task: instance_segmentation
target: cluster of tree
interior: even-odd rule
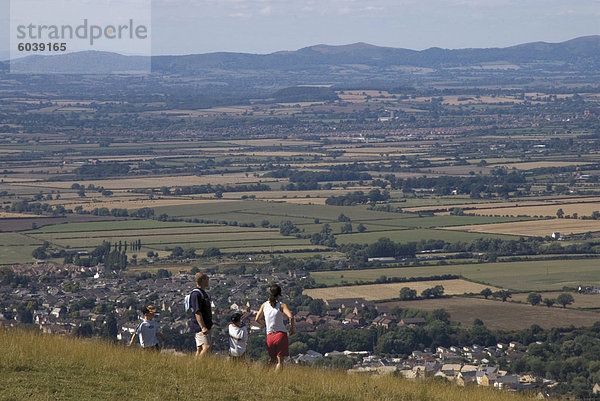
[[[330,225],[326,223],[322,227],[320,232],[312,234],[310,238],[311,244],[318,245],[322,245],[327,246],[331,248],[336,247],[336,240]],[[350,224],[349,222],[345,224]],[[351,232],[351,227],[350,230]]]
[[[344,244],[340,246],[340,250],[345,253],[353,263],[365,263],[369,258],[386,256],[399,258],[414,258],[415,254],[412,249],[416,252],[436,250],[453,253],[457,253],[456,257],[470,257],[475,253],[484,253],[480,258],[491,261],[495,260],[498,256],[541,255],[572,254],[576,255],[595,254],[599,252],[598,247],[600,241],[594,240],[565,244],[556,241],[548,242],[540,237],[522,237],[518,240],[507,240],[496,238],[479,238],[469,242],[456,242],[452,243],[441,240],[424,240],[401,245],[409,251],[401,252],[394,251],[396,244],[387,238],[381,238],[375,243],[369,245],[359,244]]]
[[[597,340],[600,333],[600,323],[596,322],[591,327],[581,328],[556,328],[545,330],[535,325],[529,329],[516,332],[516,337],[523,337],[519,341],[527,346],[527,353],[523,357],[506,364],[507,369],[515,373],[524,374],[528,373],[562,382],[557,389],[564,394],[571,393],[579,399],[593,399],[592,389],[594,384],[600,381],[600,370],[597,356],[600,351],[600,345]]]
[[[392,257],[399,259],[404,258],[414,258],[416,251],[416,244],[412,242],[404,244],[394,242],[388,238],[381,238],[374,243],[365,246],[364,251],[367,258]]]
[[[372,189],[366,194],[362,191],[356,191],[349,193],[345,195],[336,196],[332,196],[326,199],[326,205],[345,206],[350,206],[359,204],[363,204],[380,202],[388,200],[390,197],[389,191],[383,191],[383,192],[378,189]]]
[[[87,188],[83,185],[78,183],[74,183],[73,185],[72,183],[71,189],[77,190],[80,197],[86,197],[86,192],[85,194],[86,189],[90,191],[95,191],[102,194],[104,196],[109,196],[113,195],[113,191],[107,190],[102,186],[98,187],[97,187],[93,184],[88,184]]]
[[[439,298],[443,296],[444,292],[444,287],[441,285],[436,285],[436,286],[429,288],[424,289],[421,293],[420,297],[424,299]],[[413,300],[417,299],[417,291],[408,287],[402,287],[399,293],[399,298],[402,300]]]
[[[67,254],[65,257],[64,263],[73,263],[82,266],[94,266],[100,263],[104,263],[106,269],[110,271],[113,270],[125,270],[128,264],[126,250],[123,246],[128,246],[126,242],[124,245],[120,242],[114,244],[114,249],[110,242],[103,241],[103,243],[94,249],[89,256],[83,257],[78,254]]]
[[[596,249],[597,241],[588,241],[574,244],[562,245],[556,242],[546,243],[541,237],[530,237],[524,238],[522,237],[518,240],[504,240],[496,238],[479,238],[468,243],[459,242],[454,244],[446,243],[440,248],[450,252],[485,252],[489,254],[500,256],[527,255],[552,254],[581,254],[596,253]]]
[[[189,248],[184,250],[181,246],[177,246],[172,249],[170,257],[172,259],[192,259],[196,258],[196,250],[193,248]]]
[[[226,192],[239,192],[262,191],[270,191],[271,187],[268,185],[260,183],[253,184],[223,185],[219,184],[213,186],[210,184],[202,185],[177,187],[174,189],[164,186],[157,191],[163,195],[173,195],[177,196],[181,195],[202,194],[208,194],[213,193],[221,195]]]
[[[0,266],[0,284],[4,286],[9,286],[13,288],[20,287],[26,288],[30,282],[30,278],[28,276],[16,274],[10,267],[6,266]]]
[[[72,211],[64,208],[64,206],[60,205],[53,206],[49,204],[45,203],[35,202],[31,202],[27,200],[21,200],[14,202],[10,205],[5,205],[4,210],[8,212],[19,213],[30,213],[38,215],[49,214],[56,216],[63,215]]]
[[[563,293],[559,294],[556,298],[543,298],[541,294],[533,292],[529,294],[527,298],[527,302],[534,306],[542,304],[548,307],[552,307],[556,303],[561,304],[565,309],[567,305],[574,303],[574,298],[571,294],[567,293]]]
[[[298,233],[300,230],[292,221],[288,220],[285,220],[280,222],[279,226],[280,232],[281,235],[288,236]]]
[[[128,210],[124,208],[114,208],[110,209],[103,207],[101,208],[95,208],[91,211],[87,213],[97,216],[108,216],[121,217],[125,217],[129,216]],[[82,205],[75,206],[75,213],[80,214],[85,214]]]
[[[45,241],[42,246],[35,248],[32,252],[32,257],[36,259],[41,259],[39,260],[47,259],[48,257],[47,251],[50,246],[49,242]]]
[[[410,192],[416,189],[432,189],[437,195],[447,195],[455,191],[460,194],[469,194],[473,197],[477,198],[482,193],[496,193],[501,196],[505,196],[517,190],[519,185],[526,185],[525,175],[521,172],[512,171],[508,173],[503,169],[498,169],[493,171],[491,175],[477,175],[466,177],[451,176],[435,177],[419,177],[399,178],[392,174],[386,175],[385,178],[389,183],[391,189],[401,189],[405,192]]]
[[[286,191],[296,191],[315,190],[322,189],[321,185],[317,184],[319,183],[315,181],[310,181],[306,182],[299,182],[295,183],[291,182],[287,184],[282,184],[281,186],[281,190]]]

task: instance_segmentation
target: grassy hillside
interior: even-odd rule
[[[291,366],[276,377],[271,369],[259,364],[234,363],[220,357],[212,357],[198,362],[192,355],[180,356],[147,353],[137,348],[127,348],[94,341],[89,341],[18,331],[0,329],[0,342],[4,348],[0,356],[0,400],[94,399],[105,400],[335,400],[474,401],[517,401],[526,399],[495,390],[479,388],[462,388],[452,384],[430,381],[416,383],[392,377],[349,376],[345,373]]]

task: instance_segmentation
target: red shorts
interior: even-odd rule
[[[276,332],[267,334],[267,347],[268,353],[271,359],[274,359],[278,357],[285,357],[289,356],[288,336],[287,332]]]

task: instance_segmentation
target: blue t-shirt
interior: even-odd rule
[[[209,296],[204,290],[197,288],[191,293],[190,300],[190,307],[192,314],[189,321],[190,331],[196,333],[203,331],[198,323],[195,315],[199,313],[202,317],[205,325],[209,330],[213,327],[212,316],[211,301]]]

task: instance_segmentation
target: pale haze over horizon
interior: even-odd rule
[[[153,55],[206,53],[221,51],[265,54],[283,50],[296,50],[303,47],[319,44],[338,45],[363,42],[375,45],[418,50],[434,47],[457,49],[465,48],[504,47],[535,41],[560,42],[582,36],[600,35],[600,0],[284,0],[152,0],[152,51]],[[0,51],[8,50],[9,25],[8,0],[0,0]]]

